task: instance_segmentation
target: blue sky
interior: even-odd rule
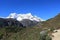
[[[37,15],[38,17],[42,17],[41,18],[46,20],[53,17],[59,13],[60,11],[60,0],[0,0],[0,16],[5,17],[9,15],[11,13],[15,13],[13,12],[18,13],[32,13],[32,15]]]

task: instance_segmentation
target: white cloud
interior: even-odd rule
[[[38,21],[44,21],[44,20],[36,16],[34,16],[30,13],[23,14],[19,13],[21,14],[14,13],[12,13],[6,18],[15,18],[19,21],[24,20],[22,19],[26,19]]]

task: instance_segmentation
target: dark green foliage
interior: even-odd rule
[[[48,35],[47,37],[46,35],[46,40],[52,40],[52,38]]]
[[[0,32],[0,39],[4,38],[3,37],[3,33]]]
[[[21,30],[23,28],[21,27],[17,27],[14,26],[10,27],[5,27],[6,32],[17,32]]]
[[[51,27],[50,30],[52,32],[56,29],[53,27]]]

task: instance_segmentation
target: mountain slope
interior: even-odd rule
[[[23,27],[23,24],[16,20],[17,19],[7,18],[9,19],[0,18],[0,27],[11,26],[18,26],[16,27],[20,26],[18,27]]]
[[[60,14],[58,14],[58,15],[52,18],[47,20],[44,22],[42,22],[42,27],[54,27],[55,29],[59,29],[60,27]]]
[[[39,22],[30,20],[28,19],[22,19],[24,20],[20,21],[23,25],[23,26],[30,27],[37,25]]]

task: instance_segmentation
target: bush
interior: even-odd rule
[[[40,32],[40,39],[38,40],[52,40],[52,38],[48,35],[48,31],[47,30],[43,30],[45,31]]]
[[[52,40],[52,38],[48,35],[47,37],[46,35],[46,40]]]
[[[53,27],[51,27],[50,30],[52,32],[56,29]]]
[[[3,37],[3,33],[0,32],[0,39],[4,38]]]

